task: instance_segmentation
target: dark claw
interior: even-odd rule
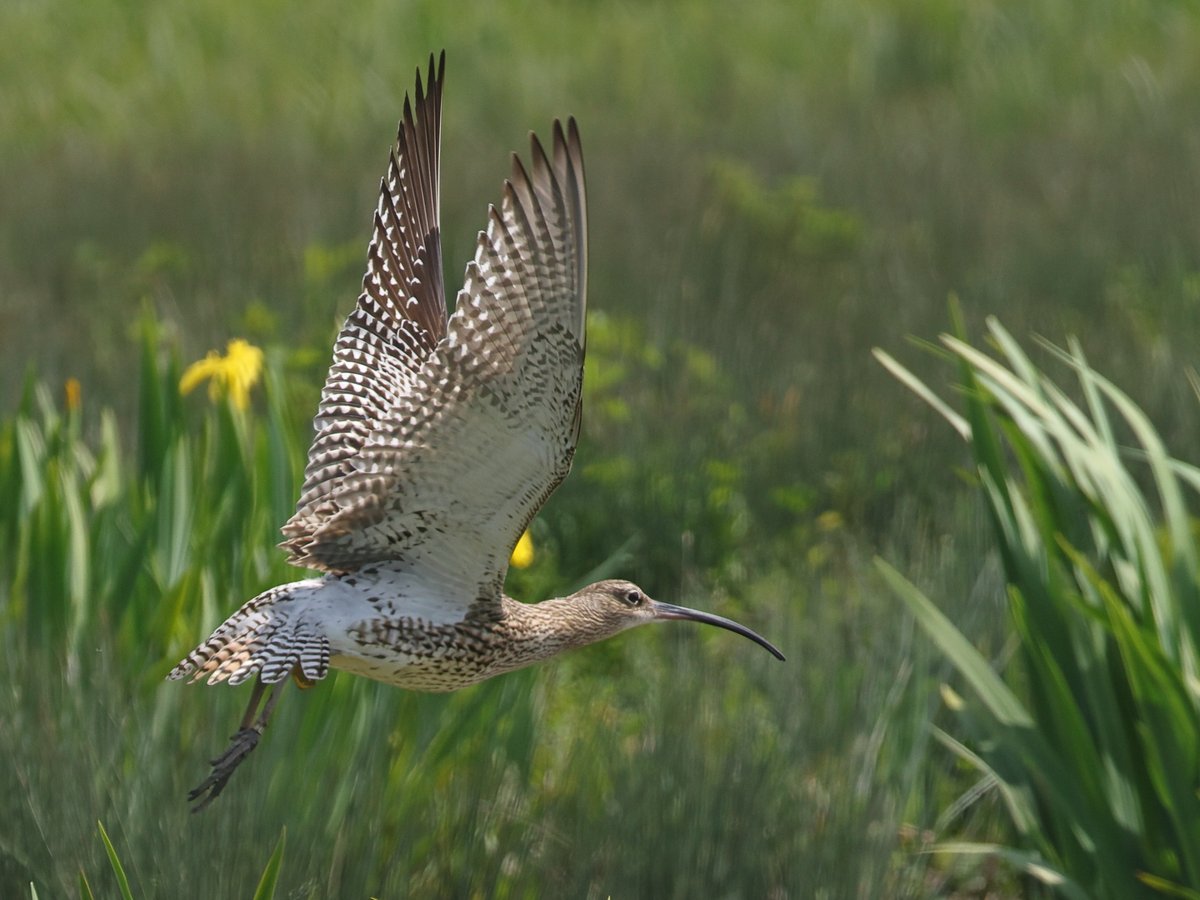
[[[211,761],[212,771],[204,781],[189,793],[188,800],[193,801],[202,798],[192,809],[192,813],[198,813],[207,807],[223,790],[236,768],[255,748],[262,734],[262,729],[258,727],[241,728],[232,738],[229,748],[220,756]]]

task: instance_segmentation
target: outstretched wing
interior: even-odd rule
[[[343,480],[355,470],[356,461],[368,436],[380,428],[400,397],[412,391],[424,363],[446,333],[447,315],[443,281],[439,224],[439,160],[441,105],[444,67],[444,51],[436,64],[430,55],[427,91],[423,89],[418,69],[414,105],[406,94],[403,115],[380,192],[361,295],[335,342],[334,355],[314,422],[315,433],[296,512],[282,529],[286,540],[281,544],[295,563],[328,568],[304,551],[316,531],[342,507],[337,499]]]
[[[473,602],[499,599],[509,555],[520,534],[570,468],[580,424],[585,333],[586,261],[586,207],[583,162],[578,131],[572,119],[565,130],[556,122],[550,156],[533,136],[529,171],[515,158],[499,209],[491,209],[446,334],[392,399],[390,407],[355,449],[348,468],[324,500],[322,521],[288,545],[298,563],[342,572],[373,562],[397,560],[424,583],[440,587],[444,597],[460,597],[465,611]],[[393,381],[370,374],[362,386],[374,392]]]

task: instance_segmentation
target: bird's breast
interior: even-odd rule
[[[439,692],[456,690],[488,678],[502,654],[501,636],[465,622],[442,625],[403,615],[376,614],[350,624],[332,645],[331,665],[359,675],[411,690]]]

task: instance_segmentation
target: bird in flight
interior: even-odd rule
[[[256,746],[289,676],[304,688],[324,678],[333,667],[414,691],[452,691],[656,620],[693,620],[735,631],[784,659],[768,640],[730,619],[654,600],[628,580],[602,580],[570,596],[529,605],[502,592],[510,554],[526,527],[570,469],[581,422],[587,270],[586,199],[581,144],[575,121],[555,122],[549,151],[532,135],[528,168],[514,155],[499,207],[492,207],[450,317],[444,293],[439,222],[439,164],[444,51],[408,98],[377,203],[361,295],[338,336],[314,423],[315,434],[296,511],[282,529],[290,563],[324,572],[321,576],[271,588],[244,604],[173,669],[167,678],[235,685],[254,678],[252,695],[239,729],[204,781],[188,795],[199,812],[221,793],[233,772]]]

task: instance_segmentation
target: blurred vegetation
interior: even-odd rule
[[[960,415],[885,354],[884,363],[943,414],[971,447],[1003,564],[1013,636],[1008,684],[933,604],[889,567],[884,572],[979,700],[970,705],[944,687],[948,704],[962,714],[963,741],[942,733],[943,742],[980,770],[982,789],[999,788],[1019,837],[1019,848],[973,843],[942,846],[946,852],[999,854],[1071,898],[1200,897],[1200,682],[1196,674],[1200,628],[1195,509],[1200,468],[1172,457],[1149,420],[1127,395],[1089,365],[1077,341],[1054,353],[1078,383],[1079,404],[1037,366],[1001,324],[992,319],[988,331],[997,356],[990,356],[954,337],[942,338],[961,370],[966,415]]]
[[[1183,371],[1200,337],[1200,12],[1164,1],[954,3],[950,0],[761,0],[749,8],[689,0],[649,4],[236,4],[228,0],[18,0],[0,5],[0,355],[0,487],[0,657],[5,680],[0,733],[0,889],[74,892],[82,869],[98,896],[118,891],[96,821],[102,821],[137,894],[250,895],[286,824],[288,856],[278,868],[281,895],[890,896],[1033,890],[1018,874],[923,852],[947,836],[1008,840],[1003,803],[954,757],[928,743],[930,721],[944,724],[936,687],[951,671],[924,646],[868,561],[878,552],[930,594],[991,657],[1006,648],[1003,581],[977,501],[953,474],[964,452],[868,355],[943,329],[947,296],[958,296],[969,332],[995,313],[1013,334],[1074,335],[1176,448],[1200,439]],[[421,697],[342,677],[288,702],[236,786],[203,820],[188,819],[182,797],[241,710],[239,694],[162,686],[168,665],[243,599],[294,574],[272,545],[290,508],[333,335],[357,294],[377,180],[413,70],[441,46],[449,56],[443,143],[445,257],[452,286],[506,169],[506,152],[567,113],[580,119],[589,167],[592,279],[585,430],[574,472],[534,526],[535,564],[509,576],[513,592],[534,600],[601,573],[623,573],[659,596],[739,616],[781,645],[789,663],[684,627],[636,634],[451,697]],[[183,365],[240,337],[265,350],[265,380],[244,411],[178,391]],[[936,360],[916,354],[915,377],[940,383]]]
[[[0,433],[0,486],[17,501],[2,509],[0,541],[16,550],[0,559],[6,728],[0,730],[0,754],[14,763],[0,774],[6,827],[0,847],[0,883],[66,892],[80,874],[103,895],[108,857],[140,896],[179,887],[215,896],[246,894],[257,881],[269,851],[264,836],[287,830],[304,851],[276,869],[292,896],[427,894],[522,896],[607,892],[686,896],[703,888],[763,895],[801,885],[843,884],[854,892],[877,893],[911,879],[913,866],[890,860],[900,836],[894,824],[914,774],[924,702],[896,691],[893,678],[909,679],[912,663],[901,647],[844,635],[836,667],[778,675],[776,661],[747,642],[723,642],[689,629],[662,629],[640,642],[612,642],[551,667],[518,673],[450,696],[422,696],[341,675],[283,705],[257,758],[209,815],[190,817],[182,795],[237,714],[238,693],[164,685],[169,666],[228,613],[228,599],[288,578],[274,527],[294,501],[308,416],[287,398],[285,354],[266,353],[263,384],[245,411],[234,396],[182,398],[179,362],[151,320],[141,324],[136,453],[127,452],[107,410],[94,440],[85,437],[90,410],[71,391],[60,404],[33,382]],[[566,589],[588,559],[547,538],[530,566],[511,578],[525,597]],[[824,630],[806,634],[780,603],[755,603],[754,619],[798,657],[830,654]],[[871,624],[867,605],[852,587],[857,609],[814,608],[812,617],[857,633]],[[793,576],[739,578],[746,591],[766,598],[797,590]],[[639,486],[599,483],[596,494],[638,491]],[[645,856],[640,850],[670,834],[670,849]],[[883,742],[894,726],[910,736],[893,749]],[[851,848],[863,857],[851,870],[842,861]],[[112,836],[96,840],[97,817]],[[871,735],[855,735],[862,721],[873,723]],[[630,416],[646,415],[632,394]],[[719,671],[720,689],[703,687]],[[797,863],[797,841],[809,847]]]

